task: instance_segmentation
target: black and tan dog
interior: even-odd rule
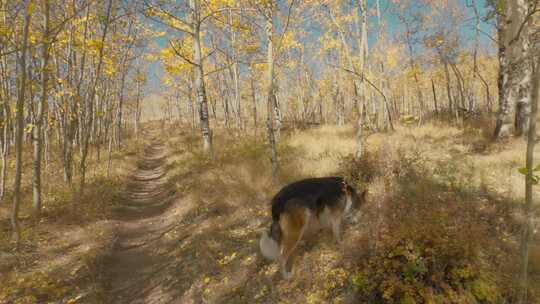
[[[366,191],[358,195],[357,190],[346,182],[340,177],[321,177],[301,180],[290,184],[281,189],[272,200],[272,222],[269,233],[264,231],[259,243],[262,254],[267,258],[273,260],[279,259],[282,275],[287,279],[292,276],[293,253],[299,242],[308,232],[318,231],[322,228],[331,228],[337,243],[341,242],[341,223],[344,217],[360,206],[365,201]]]

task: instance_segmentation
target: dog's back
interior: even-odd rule
[[[291,207],[301,207],[308,208],[313,212],[320,213],[325,206],[333,206],[343,194],[343,190],[345,185],[343,177],[323,177],[321,178],[311,178],[298,181],[290,184],[281,189],[272,200],[272,217],[273,221],[278,221],[281,214]]]

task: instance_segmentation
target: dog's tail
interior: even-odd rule
[[[263,232],[259,243],[261,252],[265,258],[272,260],[276,260],[280,253],[280,246],[279,246],[281,238],[281,229],[278,221],[273,221],[270,230],[270,234],[266,231]]]

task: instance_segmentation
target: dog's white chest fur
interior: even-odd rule
[[[352,205],[352,198],[349,196],[347,196],[345,209],[344,213],[346,214],[350,212]]]

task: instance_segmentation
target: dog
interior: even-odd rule
[[[272,215],[272,222],[269,230],[262,233],[259,244],[261,252],[265,258],[272,260],[279,259],[281,273],[284,279],[292,278],[293,253],[301,239],[305,236],[308,231],[317,232],[325,228],[331,229],[337,242],[341,244],[341,225],[343,218],[358,209],[365,200],[367,191],[365,190],[359,195],[356,189],[340,177],[322,177],[320,178],[310,178],[294,182],[284,187],[273,197],[271,209]]]

